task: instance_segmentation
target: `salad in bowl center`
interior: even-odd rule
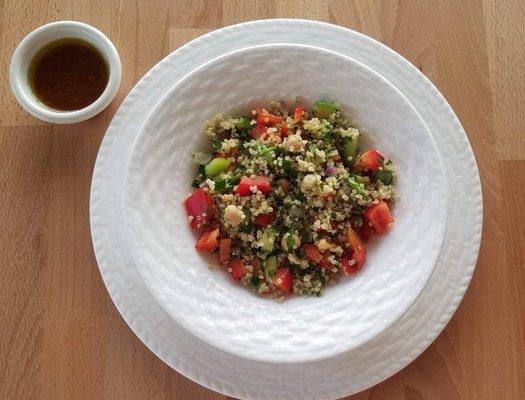
[[[326,286],[336,284],[342,276],[356,274],[366,263],[366,244],[371,234],[384,235],[394,226],[391,210],[395,196],[393,163],[377,149],[360,149],[361,131],[345,117],[338,103],[318,100],[310,111],[298,104],[290,108],[277,101],[239,117],[224,117],[219,113],[203,128],[210,142],[210,153],[196,152],[193,158],[198,167],[193,184],[196,188],[184,201],[188,216],[189,227],[200,232],[195,247],[199,251],[214,253],[219,263],[230,273],[233,280],[239,281],[258,294],[284,300],[286,295],[320,295]]]

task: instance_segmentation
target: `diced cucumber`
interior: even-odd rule
[[[393,176],[391,172],[383,170],[378,170],[375,174],[374,176],[376,180],[380,180],[381,181],[386,185],[390,185],[393,179]]]
[[[359,136],[353,137],[355,138],[346,137],[342,139],[343,143],[342,147],[343,161],[346,164],[353,164],[358,151],[359,145]],[[349,157],[352,157],[350,162]]]
[[[275,275],[275,273],[277,269],[277,258],[274,256],[270,256],[270,257],[265,258],[263,267],[266,280],[270,283],[273,279]]]
[[[327,119],[339,109],[337,104],[332,102],[328,102],[323,100],[318,100],[314,105],[314,115],[318,118],[323,119]]]
[[[206,177],[211,177],[216,175],[224,171],[229,168],[230,164],[230,160],[225,158],[216,158],[212,160],[205,166]]]
[[[275,233],[270,229],[266,229],[265,231],[264,229],[261,239],[261,249],[264,251],[269,253],[273,251],[274,247],[275,239]]]
[[[249,118],[244,117],[240,117],[235,125],[237,129],[247,131],[245,130],[249,130],[252,128],[251,121]]]

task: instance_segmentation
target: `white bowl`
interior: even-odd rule
[[[217,348],[242,357],[269,362],[302,362],[323,359],[361,345],[385,330],[404,314],[420,293],[433,271],[444,238],[446,207],[446,182],[437,148],[424,123],[412,106],[398,90],[374,71],[352,59],[334,52],[309,46],[279,44],[258,46],[232,52],[209,61],[187,75],[168,91],[152,111],[136,141],[129,161],[125,187],[125,222],[137,267],[144,281],[160,304],[191,333]],[[371,240],[366,265],[358,274],[326,289],[321,298],[290,298],[281,304],[255,295],[244,287],[234,283],[224,270],[207,268],[213,259],[205,257],[194,249],[195,236],[188,226],[183,200],[195,175],[192,153],[207,146],[202,123],[218,112],[227,114],[250,110],[254,105],[297,95],[310,103],[321,98],[340,102],[345,114],[353,118],[368,135],[369,141],[394,160],[398,173],[397,185],[399,198],[394,210],[396,225],[389,235]]]
[[[98,114],[108,106],[115,96],[120,85],[121,77],[121,63],[117,50],[111,41],[102,32],[91,26],[84,23],[73,21],[58,21],[41,26],[26,36],[17,47],[12,58],[9,71],[11,89],[17,100],[24,109],[35,117],[48,122],[60,124],[69,124],[84,121]],[[37,52],[48,43],[64,38],[74,38],[81,39],[91,44],[101,52],[109,67],[109,77],[107,86],[98,99],[88,106],[82,109],[73,111],[61,111],[52,109],[45,106],[35,97],[30,88],[28,80],[28,71],[31,61]]]

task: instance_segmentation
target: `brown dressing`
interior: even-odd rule
[[[69,111],[78,110],[86,107],[98,99],[105,89],[109,78],[109,69],[106,61],[100,51],[90,44],[82,40],[73,38],[58,40],[50,43],[37,52],[29,67],[29,84],[36,98],[47,107],[62,111]]]

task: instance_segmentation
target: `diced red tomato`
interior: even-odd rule
[[[366,260],[366,249],[364,246],[359,248],[352,254],[352,258],[356,261],[355,268],[360,269],[361,269],[364,264]]]
[[[322,254],[322,259],[319,264],[319,266],[323,269],[327,269],[330,267],[330,263],[328,259],[329,255],[330,256],[329,252],[325,252],[323,253]]]
[[[209,251],[210,252],[214,251],[217,246],[218,242],[219,228],[211,228],[213,229],[208,229],[203,232],[196,243],[195,248],[199,250]]]
[[[304,109],[300,107],[296,107],[294,111],[293,118],[294,123],[296,123],[297,124],[302,118],[305,113],[305,111]]]
[[[262,124],[258,124],[251,130],[250,135],[255,139],[259,138],[262,136],[266,135],[267,130],[268,128],[266,125]]]
[[[257,112],[257,123],[260,124],[268,126],[273,126],[282,122],[283,118],[283,117],[272,114],[258,109]]]
[[[251,194],[250,190],[250,186],[253,186],[253,180],[250,178],[246,177],[242,177],[237,187],[236,191],[239,195],[243,196],[247,196]]]
[[[230,262],[231,273],[233,280],[237,280],[243,277],[246,273],[246,269],[244,263],[240,260],[234,260]]]
[[[352,253],[346,255],[349,257],[343,256],[341,261],[346,273],[351,273],[355,272],[360,269],[363,265],[366,259],[366,249],[364,244],[360,238],[354,230],[350,226],[347,229],[347,240]],[[354,264],[350,266],[350,259],[356,260]]]
[[[282,137],[284,137],[288,136],[289,126],[286,124],[285,124],[281,126],[280,132]]]
[[[303,245],[303,250],[305,254],[306,257],[311,261],[316,262],[314,263],[319,263],[322,261],[323,257],[319,249],[316,245],[312,244],[307,244]]]
[[[192,217],[191,224],[190,222],[192,228],[196,228],[200,226],[206,225],[215,215],[215,208],[213,200],[208,192],[206,192],[201,188],[199,188],[191,195],[184,201],[185,205],[188,215]]]
[[[356,163],[356,168],[361,169],[365,171],[377,171],[381,165],[381,161],[385,159],[385,158],[379,151],[374,149],[366,152],[362,154],[359,158]]]
[[[364,247],[363,243],[360,238],[354,230],[349,226],[347,229],[346,234],[348,243],[350,248],[354,251],[359,247],[359,246]]]
[[[230,256],[231,245],[232,239],[230,238],[224,238],[219,240],[219,260],[220,264],[226,264],[229,262]]]
[[[271,188],[269,178],[266,176],[261,176],[256,176],[253,180],[254,183],[257,187],[263,194],[267,194],[269,193]]]
[[[266,226],[272,222],[275,216],[275,214],[273,213],[269,213],[267,214],[262,214],[257,216],[254,221],[254,224],[258,226]]]
[[[256,275],[258,272],[260,268],[260,262],[259,258],[255,257],[250,261],[250,262],[253,268],[254,275]]]
[[[364,263],[364,259],[363,261],[359,260],[359,261],[355,259],[353,255],[351,253],[347,252],[347,253],[343,254],[341,261],[344,271],[347,274],[352,274],[360,270]]]
[[[394,220],[391,214],[387,203],[381,200],[379,203],[371,205],[364,210],[363,214],[370,223],[373,229],[376,234],[381,235],[385,233],[390,229],[394,222]]]
[[[275,273],[273,280],[273,283],[281,290],[286,293],[291,293],[292,289],[292,276],[290,270],[287,268],[278,268]]]
[[[236,191],[239,195],[243,196],[247,196],[251,194],[250,187],[255,185],[262,193],[267,194],[270,192],[270,182],[268,177],[264,176],[257,176],[254,178],[242,177],[237,187]]]
[[[359,233],[359,235],[364,242],[368,242],[373,232],[373,230],[371,226],[365,221],[361,227]]]

